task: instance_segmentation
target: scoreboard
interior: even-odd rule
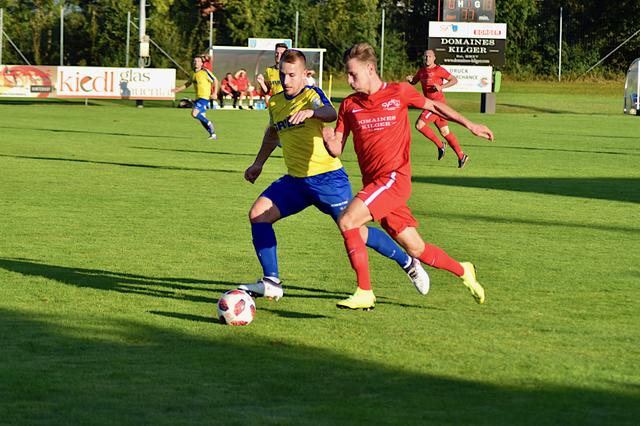
[[[444,0],[442,21],[455,22],[479,22],[490,23],[495,22],[495,0]]]

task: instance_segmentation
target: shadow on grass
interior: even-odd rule
[[[506,146],[499,145],[495,144],[483,144],[481,145],[473,145],[476,147],[482,149],[514,150],[546,151],[551,152],[583,153],[590,154],[598,155],[602,154],[609,155],[634,156],[640,156],[640,153],[613,151],[585,150],[559,148],[537,147]]]
[[[152,135],[148,134],[117,133],[113,132],[105,132],[82,130],[60,129],[24,127],[0,126],[0,128],[26,131],[38,131],[58,133],[66,133],[89,134],[130,137],[147,138],[151,138],[156,139],[160,138],[165,139],[191,139],[191,138],[183,136]]]
[[[183,278],[171,278],[151,277],[140,275],[93,269],[67,267],[47,264],[31,260],[11,258],[0,258],[0,268],[9,271],[29,276],[42,277],[78,287],[157,297],[208,303],[213,303],[218,299],[190,294],[185,294],[184,291],[210,291],[217,296],[220,293],[239,284],[227,281],[196,280]]]
[[[191,171],[208,172],[242,174],[245,171],[222,169],[199,168],[187,167],[165,166],[129,163],[108,162],[102,161],[65,158],[28,156],[16,155],[0,154],[0,157],[35,160],[72,162],[92,164],[107,165],[151,169],[165,170],[182,171]]]
[[[570,228],[579,229],[585,229],[610,232],[633,233],[640,233],[640,227],[608,225],[579,223],[554,220],[528,220],[511,217],[470,214],[463,214],[451,212],[447,212],[446,217],[452,219],[461,219],[465,221],[480,221],[495,224],[519,224],[550,227],[557,227],[559,232]],[[428,217],[430,213],[426,210],[414,209],[415,213],[424,217]]]
[[[233,157],[242,156],[247,156],[252,158],[256,158],[256,154],[240,153],[229,152],[211,151],[194,150],[178,149],[167,149],[163,148],[145,147],[133,146],[129,148],[136,149],[144,150],[163,151],[171,152],[192,153],[212,155],[235,156]],[[282,155],[276,155],[272,154],[269,158],[283,158]]]
[[[636,203],[640,203],[640,178],[610,178],[606,177],[590,178],[524,177],[447,177],[425,176],[413,176],[412,181],[416,183],[427,183],[441,185],[514,191],[597,199]]]
[[[538,381],[522,386],[486,383],[415,372],[409,369],[352,357],[323,348],[290,343],[284,335],[275,339],[256,336],[263,329],[259,321],[246,328],[234,328],[210,324],[208,319],[193,324],[188,335],[170,327],[104,318],[99,322],[74,322],[66,317],[39,315],[34,317],[0,308],[0,372],[3,378],[0,385],[2,419],[5,424],[91,424],[102,425],[167,424],[216,424],[237,425],[260,424],[314,425],[359,424],[480,424],[503,425],[576,424],[634,424],[640,416],[640,395],[635,383],[617,385],[618,391],[556,385]],[[438,362],[425,347],[423,355],[430,363]],[[372,347],[367,350],[380,358],[379,348]],[[461,372],[469,366],[459,365]]]

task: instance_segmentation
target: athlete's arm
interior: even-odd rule
[[[458,79],[455,76],[451,75],[449,79],[446,80],[448,81],[441,86],[440,85],[440,90],[443,89],[454,86],[455,85],[458,83]]]
[[[423,109],[430,111],[440,116],[449,121],[453,121],[460,124],[468,129],[475,135],[493,141],[494,137],[492,131],[484,125],[475,123],[471,121],[444,103],[428,99],[425,98],[425,102]]]
[[[343,151],[347,139],[347,135],[345,135],[341,132],[336,132],[334,128],[330,127],[324,127],[323,130],[323,139],[325,147],[330,155],[334,157],[340,156]]]
[[[263,75],[259,74],[256,79],[256,80],[260,86],[264,94],[268,94],[270,90],[270,82],[266,81],[265,80]]]
[[[264,164],[277,146],[279,142],[279,138],[275,129],[271,124],[266,130],[264,135],[261,147],[254,161],[254,163],[245,170],[244,177],[248,182],[254,183],[261,173]]]
[[[289,117],[289,122],[294,125],[301,123],[309,118],[315,118],[323,122],[332,122],[336,120],[337,116],[335,109],[330,105],[326,105],[316,109],[309,109],[301,110],[297,112]]]
[[[191,80],[189,80],[186,82],[181,86],[174,88],[173,91],[175,93],[181,92],[193,84]]]
[[[212,86],[211,99],[215,99],[217,98],[218,90],[218,80],[216,79],[214,79],[212,83]]]

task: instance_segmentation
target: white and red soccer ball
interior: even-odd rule
[[[218,317],[221,323],[236,326],[241,326],[250,324],[254,319],[256,311],[256,306],[254,300],[246,291],[236,289],[225,292],[218,301],[217,308]]]

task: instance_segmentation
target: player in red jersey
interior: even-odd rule
[[[423,94],[429,99],[445,103],[445,98],[442,90],[446,88],[454,86],[458,81],[456,77],[452,75],[445,69],[435,63],[436,56],[433,50],[426,50],[424,53],[424,60],[425,66],[419,69],[415,75],[406,77],[410,84],[414,85],[419,82],[421,83]],[[433,142],[438,148],[438,160],[443,159],[446,149],[447,142],[455,152],[458,159],[458,167],[463,168],[469,158],[461,149],[454,134],[450,130],[446,119],[426,109],[420,116],[416,123],[416,129]],[[430,122],[434,122],[440,133],[448,142],[440,141],[434,132],[429,126]]]
[[[349,84],[356,93],[350,95],[341,103],[336,129],[325,127],[323,131],[325,146],[330,154],[336,156],[341,155],[349,133],[353,133],[354,145],[363,178],[363,188],[340,215],[338,224],[345,241],[345,245],[351,264],[357,275],[358,287],[354,295],[337,303],[338,307],[356,309],[372,309],[375,304],[375,296],[371,288],[366,247],[359,228],[372,220],[379,221],[382,227],[412,256],[433,267],[447,270],[462,278],[463,282],[478,303],[485,303],[484,290],[477,280],[473,263],[459,263],[438,247],[425,243],[416,230],[417,222],[407,205],[411,192],[411,173],[410,154],[411,132],[407,110],[409,106],[418,107],[447,118],[464,126],[477,136],[493,140],[493,134],[487,127],[470,121],[445,104],[425,98],[407,83],[384,83],[377,73],[377,59],[373,49],[367,42],[353,45],[344,55]]]

